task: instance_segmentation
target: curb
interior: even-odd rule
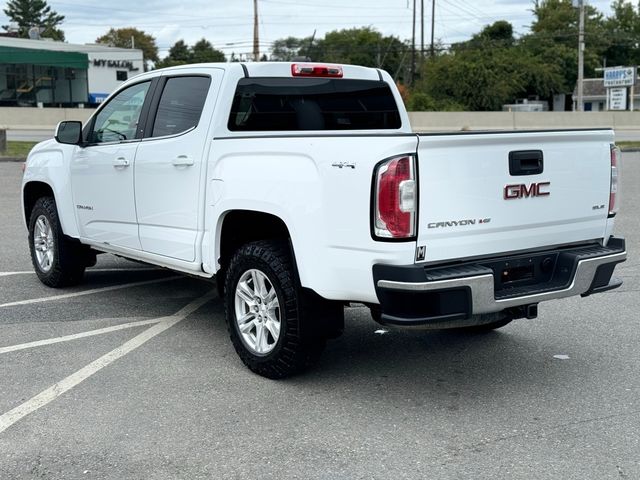
[[[22,162],[26,161],[26,157],[4,157],[0,156],[0,163],[17,162]]]

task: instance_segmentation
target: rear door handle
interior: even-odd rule
[[[117,157],[113,162],[113,166],[117,168],[122,167],[128,167],[130,164],[129,160],[123,157]]]
[[[180,155],[172,160],[172,164],[175,166],[192,166],[194,163],[193,159],[192,159],[186,155]]]

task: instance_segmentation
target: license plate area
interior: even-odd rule
[[[558,271],[558,253],[554,252],[552,253],[543,253],[539,254],[506,258],[480,263],[484,266],[489,268],[493,271],[494,281],[494,288],[496,293],[507,290],[525,286],[538,285],[543,285],[552,282],[557,275]]]

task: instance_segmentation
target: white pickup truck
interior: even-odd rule
[[[34,269],[43,283],[56,288],[82,281],[85,268],[95,263],[95,253],[108,252],[204,278],[215,278],[224,303],[229,332],[237,353],[252,371],[274,379],[301,371],[317,358],[327,339],[341,335],[345,308],[352,301],[368,305],[376,321],[397,327],[495,329],[517,318],[535,318],[540,301],[607,291],[622,284],[612,276],[615,265],[627,259],[624,239],[611,236],[619,203],[619,154],[611,129],[565,131],[413,133],[399,93],[387,72],[358,66],[303,63],[228,63],[184,66],[144,73],[125,83],[103,103],[83,128],[80,122],[61,122],[54,139],[38,144],[29,155],[21,193]]]

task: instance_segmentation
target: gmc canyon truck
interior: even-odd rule
[[[368,305],[376,322],[397,327],[450,328],[485,331],[504,326],[515,318],[535,318],[540,301],[605,292],[622,284],[612,276],[615,265],[626,260],[625,240],[612,235],[619,199],[619,153],[610,128],[567,131],[413,133],[398,90],[389,74],[374,68],[310,63],[232,63],[183,66],[144,73],[126,82],[101,105],[85,125],[70,120],[59,124],[54,139],[39,144],[29,153],[21,192],[34,269],[43,284],[61,288],[81,281],[86,267],[95,264],[96,253],[105,252],[217,281],[231,340],[242,361],[255,373],[277,379],[299,372],[316,361],[327,340],[339,336],[344,328],[344,307],[352,302]]]

